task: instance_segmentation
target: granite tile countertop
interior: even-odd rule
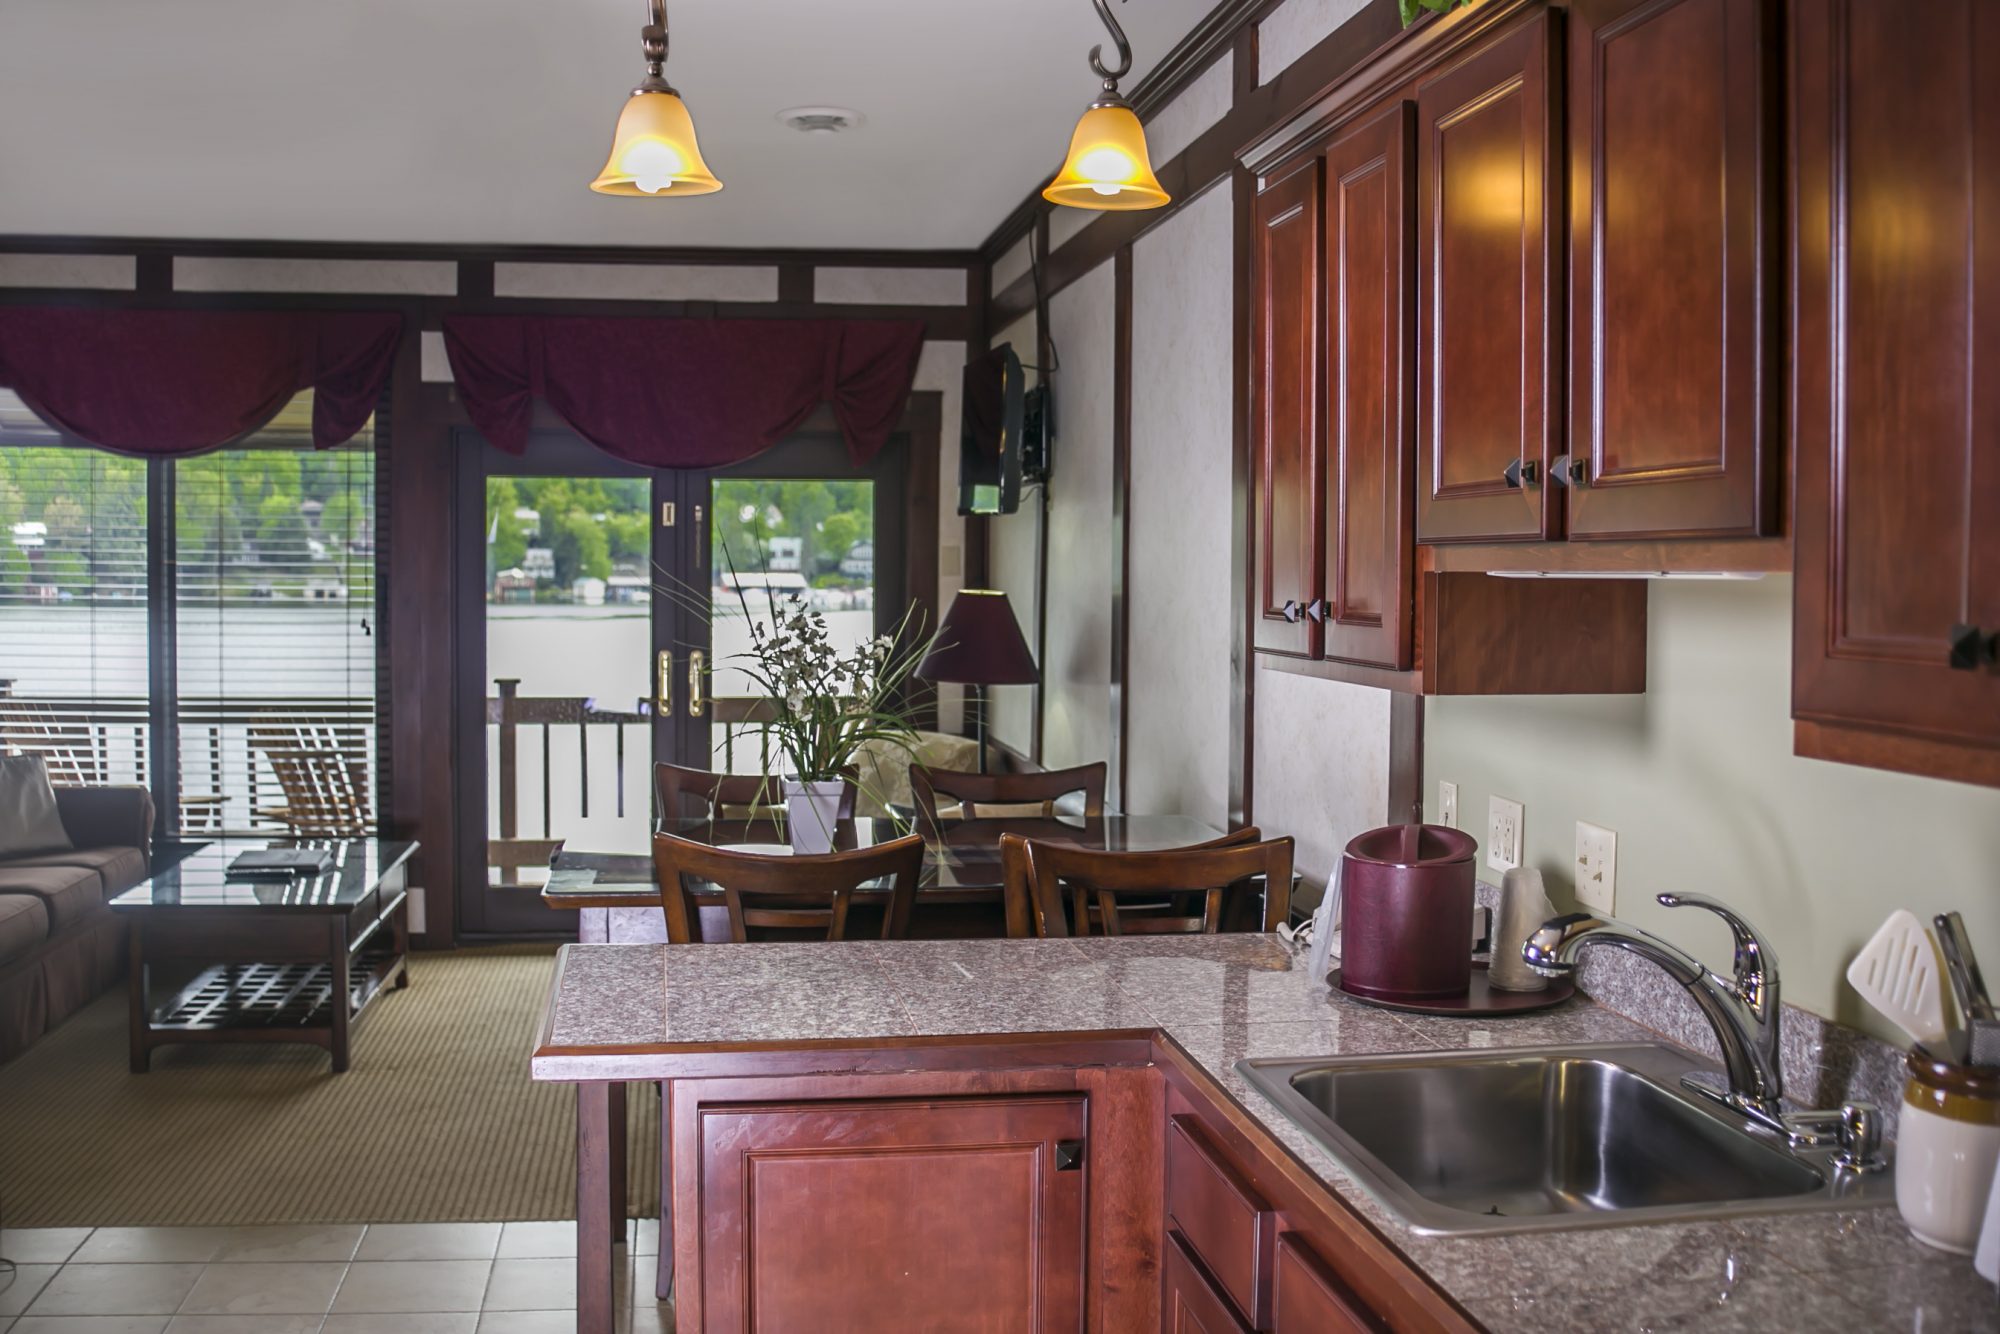
[[[1465,1238],[1417,1236],[1369,1196],[1359,1182],[1235,1072],[1238,1059],[1581,1042],[1659,1041],[1659,1035],[1581,997],[1544,1014],[1490,1022],[1401,1016],[1353,1002],[1311,981],[1291,950],[1274,936],[1239,936],[1055,941],[932,941],[672,946],[586,945],[568,946],[543,1048],[580,1053],[668,1053],[679,1047],[1033,1032],[1163,1030],[1279,1143],[1479,1319],[1500,1334],[1559,1331],[2000,1331],[2000,1297],[1964,1261],[1913,1242],[1892,1208]],[[563,1078],[565,1061],[538,1056],[537,1078]]]

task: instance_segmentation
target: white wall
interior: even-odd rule
[[[1059,357],[1054,378],[1056,431],[1049,488],[1046,638],[1043,656],[1043,764],[1052,769],[1107,759],[1112,746],[1111,679],[1112,447],[1115,309],[1113,263],[1108,260],[1055,295],[1049,303],[1050,332]]]
[[[1021,510],[1013,515],[996,516],[988,520],[989,586],[1007,592],[1015,616],[1039,663],[1044,658],[1037,640],[1037,590],[1042,526],[1042,493],[1038,488],[1024,495]],[[989,728],[991,737],[1024,755],[1032,754],[1037,690],[1026,686],[1002,686],[989,690]],[[1035,320],[1032,311],[991,338],[991,347],[1009,342],[1024,363],[1027,387],[1038,384]],[[957,480],[956,452],[945,483],[955,494]],[[956,419],[951,437],[956,445]]]
[[[1252,821],[1268,835],[1291,834],[1297,841],[1295,865],[1310,884],[1325,886],[1347,842],[1356,834],[1386,823],[1390,693],[1383,690],[1259,667],[1255,679],[1255,731]]]
[[[1187,814],[1221,828],[1227,821],[1231,611],[1232,345],[1232,190],[1224,180],[1134,245],[1127,720],[1129,728],[1124,805],[1130,812]]]

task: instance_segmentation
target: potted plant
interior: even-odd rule
[[[772,716],[758,724],[774,756],[783,757],[782,785],[790,842],[797,853],[829,852],[843,790],[856,776],[856,754],[864,745],[883,742],[909,752],[919,739],[903,688],[932,645],[912,608],[893,632],[869,640],[844,653],[834,646],[825,616],[796,595],[771,601],[768,620],[753,616],[744,602],[752,639],[750,650],[734,659],[745,675],[771,702]]]

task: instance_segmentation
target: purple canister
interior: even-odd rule
[[[1341,988],[1355,994],[1392,1001],[1430,1000],[1466,995],[1471,983],[1471,927],[1474,902],[1476,840],[1459,830],[1440,825],[1406,824],[1377,828],[1352,838],[1345,851],[1341,879]]]

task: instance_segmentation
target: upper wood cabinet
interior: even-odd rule
[[[2000,325],[2000,7],[1987,0],[1794,0],[1794,234],[1795,626],[1793,707],[1801,753],[2000,785]]]
[[[1557,17],[1545,11],[1418,83],[1418,213],[1420,236],[1416,537],[1425,542],[1524,540],[1562,536],[1563,513],[1546,471],[1561,446],[1558,402],[1561,315],[1556,249],[1561,232],[1561,165],[1556,156],[1558,82],[1550,78]]]
[[[1772,335],[1777,313],[1773,117],[1767,109],[1777,86],[1776,0],[1572,0],[1569,16],[1570,379],[1569,448],[1548,479],[1567,488],[1567,533],[1571,539],[1758,536],[1777,532],[1779,443]]]
[[[1398,669],[1411,666],[1415,552],[1412,531],[1414,453],[1415,107],[1398,100],[1333,141],[1325,156],[1327,428],[1326,440],[1324,657]]]
[[[1319,161],[1313,158],[1268,183],[1256,199],[1252,245],[1251,414],[1254,643],[1261,650],[1317,657],[1325,605],[1321,579],[1324,543],[1320,514],[1321,402],[1324,360],[1321,351],[1321,209]]]

